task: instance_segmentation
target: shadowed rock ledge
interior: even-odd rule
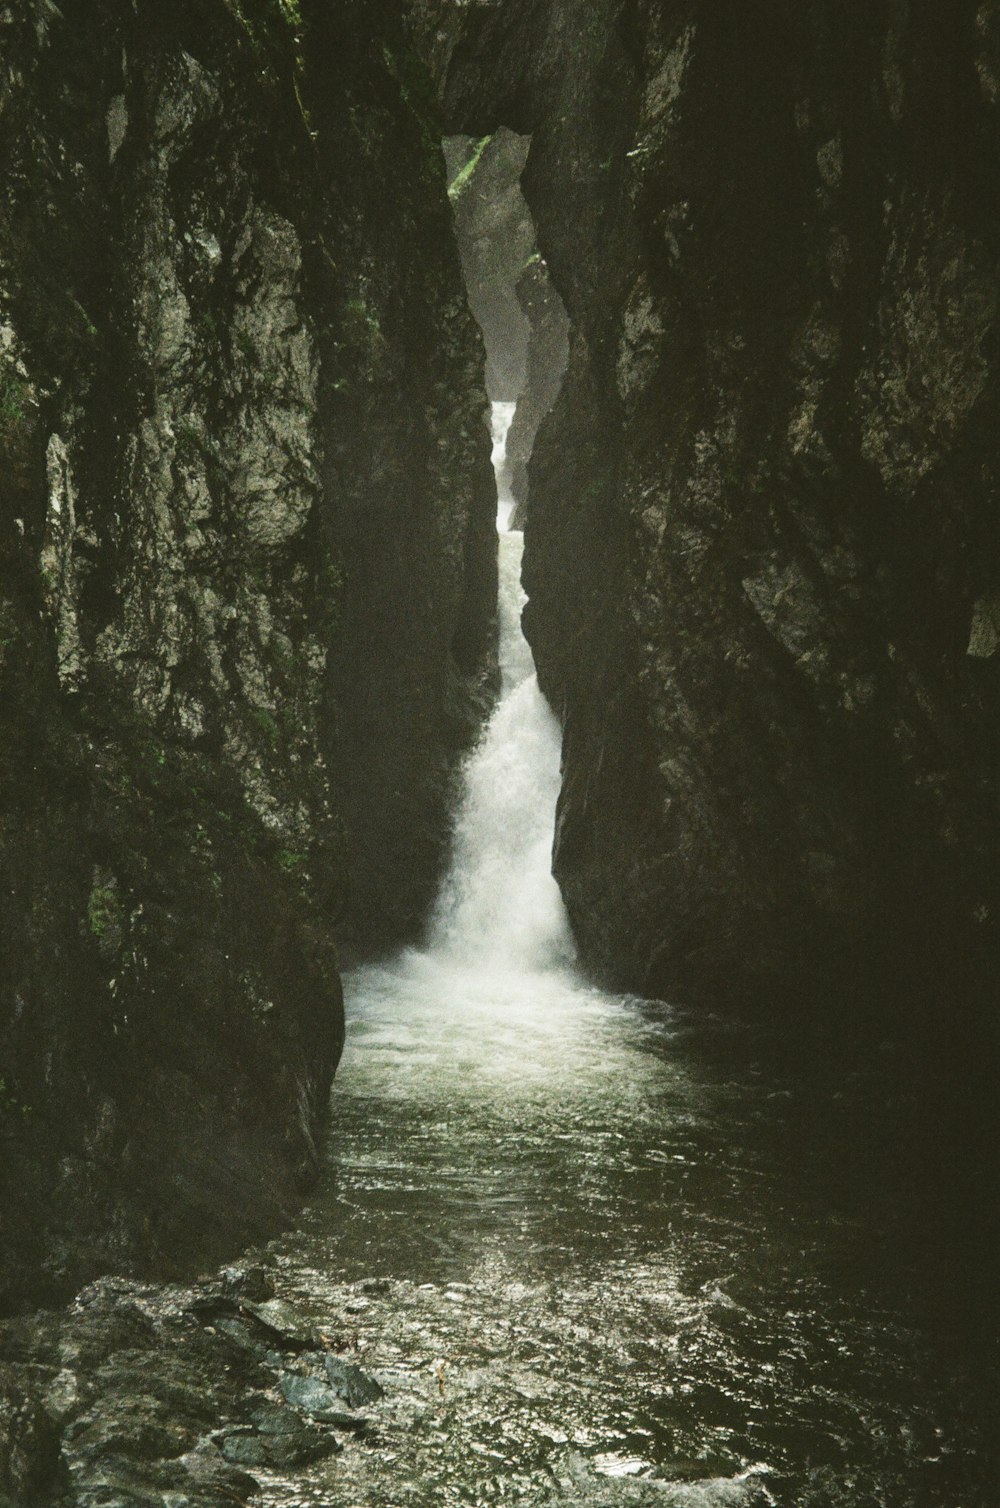
[[[64,1312],[42,1312],[0,1323],[0,1501],[7,1504],[89,1508],[101,1504],[184,1504],[197,1508],[260,1500],[259,1471],[300,1469],[340,1451],[344,1433],[364,1438],[371,1424],[366,1413],[382,1396],[382,1387],[347,1355],[351,1342],[344,1315],[328,1314],[318,1328],[292,1303],[277,1297],[268,1269],[260,1265],[231,1268],[190,1288],[109,1278],[87,1286]]]

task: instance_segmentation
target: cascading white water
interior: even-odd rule
[[[430,936],[430,952],[469,967],[540,971],[569,964],[574,953],[560,893],[551,873],[552,835],[560,775],[560,737],[557,723],[539,688],[529,647],[521,630],[521,612],[526,599],[519,579],[524,536],[507,528],[514,505],[506,481],[505,444],[515,405],[493,405],[493,462],[498,484],[500,662],[502,675],[501,698],[487,729],[464,771],[463,792],[455,824],[452,863],[437,905]]]
[[[554,1098],[566,1092],[569,1077],[587,1077],[583,1062],[567,1071],[569,1045],[607,1015],[606,1007],[573,970],[575,952],[560,893],[551,873],[551,851],[560,775],[559,725],[539,689],[530,652],[519,623],[525,598],[520,582],[522,535],[508,528],[513,509],[505,464],[505,443],[515,405],[493,405],[493,460],[498,482],[499,602],[501,697],[478,745],[466,762],[454,825],[451,861],[421,950],[409,949],[382,963],[356,969],[346,980],[349,1016],[347,1065],[337,1080],[342,1085],[350,1076],[351,1048],[363,1041],[370,1070],[392,1076],[400,1066],[408,1095],[422,1092],[410,1069],[417,1060],[426,1069],[425,1088],[437,1095],[446,1081],[453,1096],[529,1098],[546,1086]]]

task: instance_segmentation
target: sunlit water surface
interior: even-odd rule
[[[504,699],[468,769],[453,858],[426,947],[348,977],[349,1040],[336,1086],[327,1188],[298,1231],[273,1244],[283,1292],[296,1296],[332,1341],[373,1370],[387,1391],[364,1437],[346,1437],[344,1454],[293,1479],[268,1478],[266,1502],[397,1508],[510,1503],[705,1505],[775,1503],[801,1508],[984,1508],[993,1501],[982,1374],[966,1370],[961,1344],[938,1318],[905,1224],[880,1202],[874,1081],[846,1070],[780,1077],[760,1066],[753,1038],[654,1003],[606,995],[580,981],[549,861],[560,743],[518,628],[520,536],[501,534]],[[498,414],[496,456],[501,460],[508,411]]]

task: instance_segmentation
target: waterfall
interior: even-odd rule
[[[537,972],[570,964],[574,951],[561,897],[551,871],[553,825],[560,780],[560,735],[557,722],[538,687],[530,650],[521,630],[521,612],[526,599],[519,580],[524,536],[508,526],[513,509],[505,463],[505,445],[515,405],[493,404],[493,461],[498,487],[500,665],[502,675],[501,698],[479,744],[466,763],[459,807],[455,820],[451,866],[440,895],[430,930],[430,953],[467,967]]]
[[[401,1097],[446,1094],[451,1102],[502,1099],[506,1106],[539,1097],[546,1103],[580,1090],[590,1073],[573,1048],[607,1016],[607,1006],[576,976],[574,948],[560,893],[551,873],[551,853],[560,774],[559,727],[538,686],[532,659],[519,622],[525,598],[520,585],[521,533],[507,528],[513,507],[505,476],[504,447],[514,405],[494,405],[494,464],[498,477],[499,612],[502,683],[499,701],[479,743],[466,760],[453,827],[451,860],[431,919],[425,946],[352,971],[345,979],[348,1008],[348,1046],[338,1083],[342,1086],[369,1064],[388,1077]],[[611,1044],[595,1060],[594,1071],[604,1081]]]

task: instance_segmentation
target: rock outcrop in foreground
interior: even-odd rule
[[[99,1270],[177,1263],[278,1220],[309,1178],[342,1030],[335,928],[355,938],[398,937],[420,925],[443,858],[452,765],[476,727],[495,614],[494,502],[481,388],[482,347],[465,305],[437,140],[391,4],[302,7],[270,0],[175,4],[26,0],[0,17],[0,488],[2,743],[0,998],[0,1307],[58,1295]]]
[[[257,1470],[298,1470],[339,1451],[344,1433],[363,1436],[369,1427],[368,1410],[382,1398],[382,1387],[351,1358],[342,1316],[328,1316],[328,1328],[319,1331],[288,1300],[276,1299],[269,1271],[260,1266],[231,1269],[190,1289],[106,1278],[84,1289],[64,1312],[44,1312],[0,1323],[0,1502],[23,1505],[170,1504],[181,1500],[193,1508],[215,1508],[259,1498]]]
[[[565,773],[554,862],[585,959],[599,974],[646,992],[809,1009],[819,993],[838,1010],[948,1002],[951,1023],[990,988],[1000,914],[995,756],[998,735],[997,340],[999,14],[994,4],[874,6],[850,11],[822,0],[800,5],[521,3],[469,7],[431,0],[414,5],[415,36],[438,77],[448,128],[480,135],[504,125],[533,137],[523,181],[544,255],[572,321],[569,376],[534,449],[526,540],[527,627],[545,689],[564,722]]]

